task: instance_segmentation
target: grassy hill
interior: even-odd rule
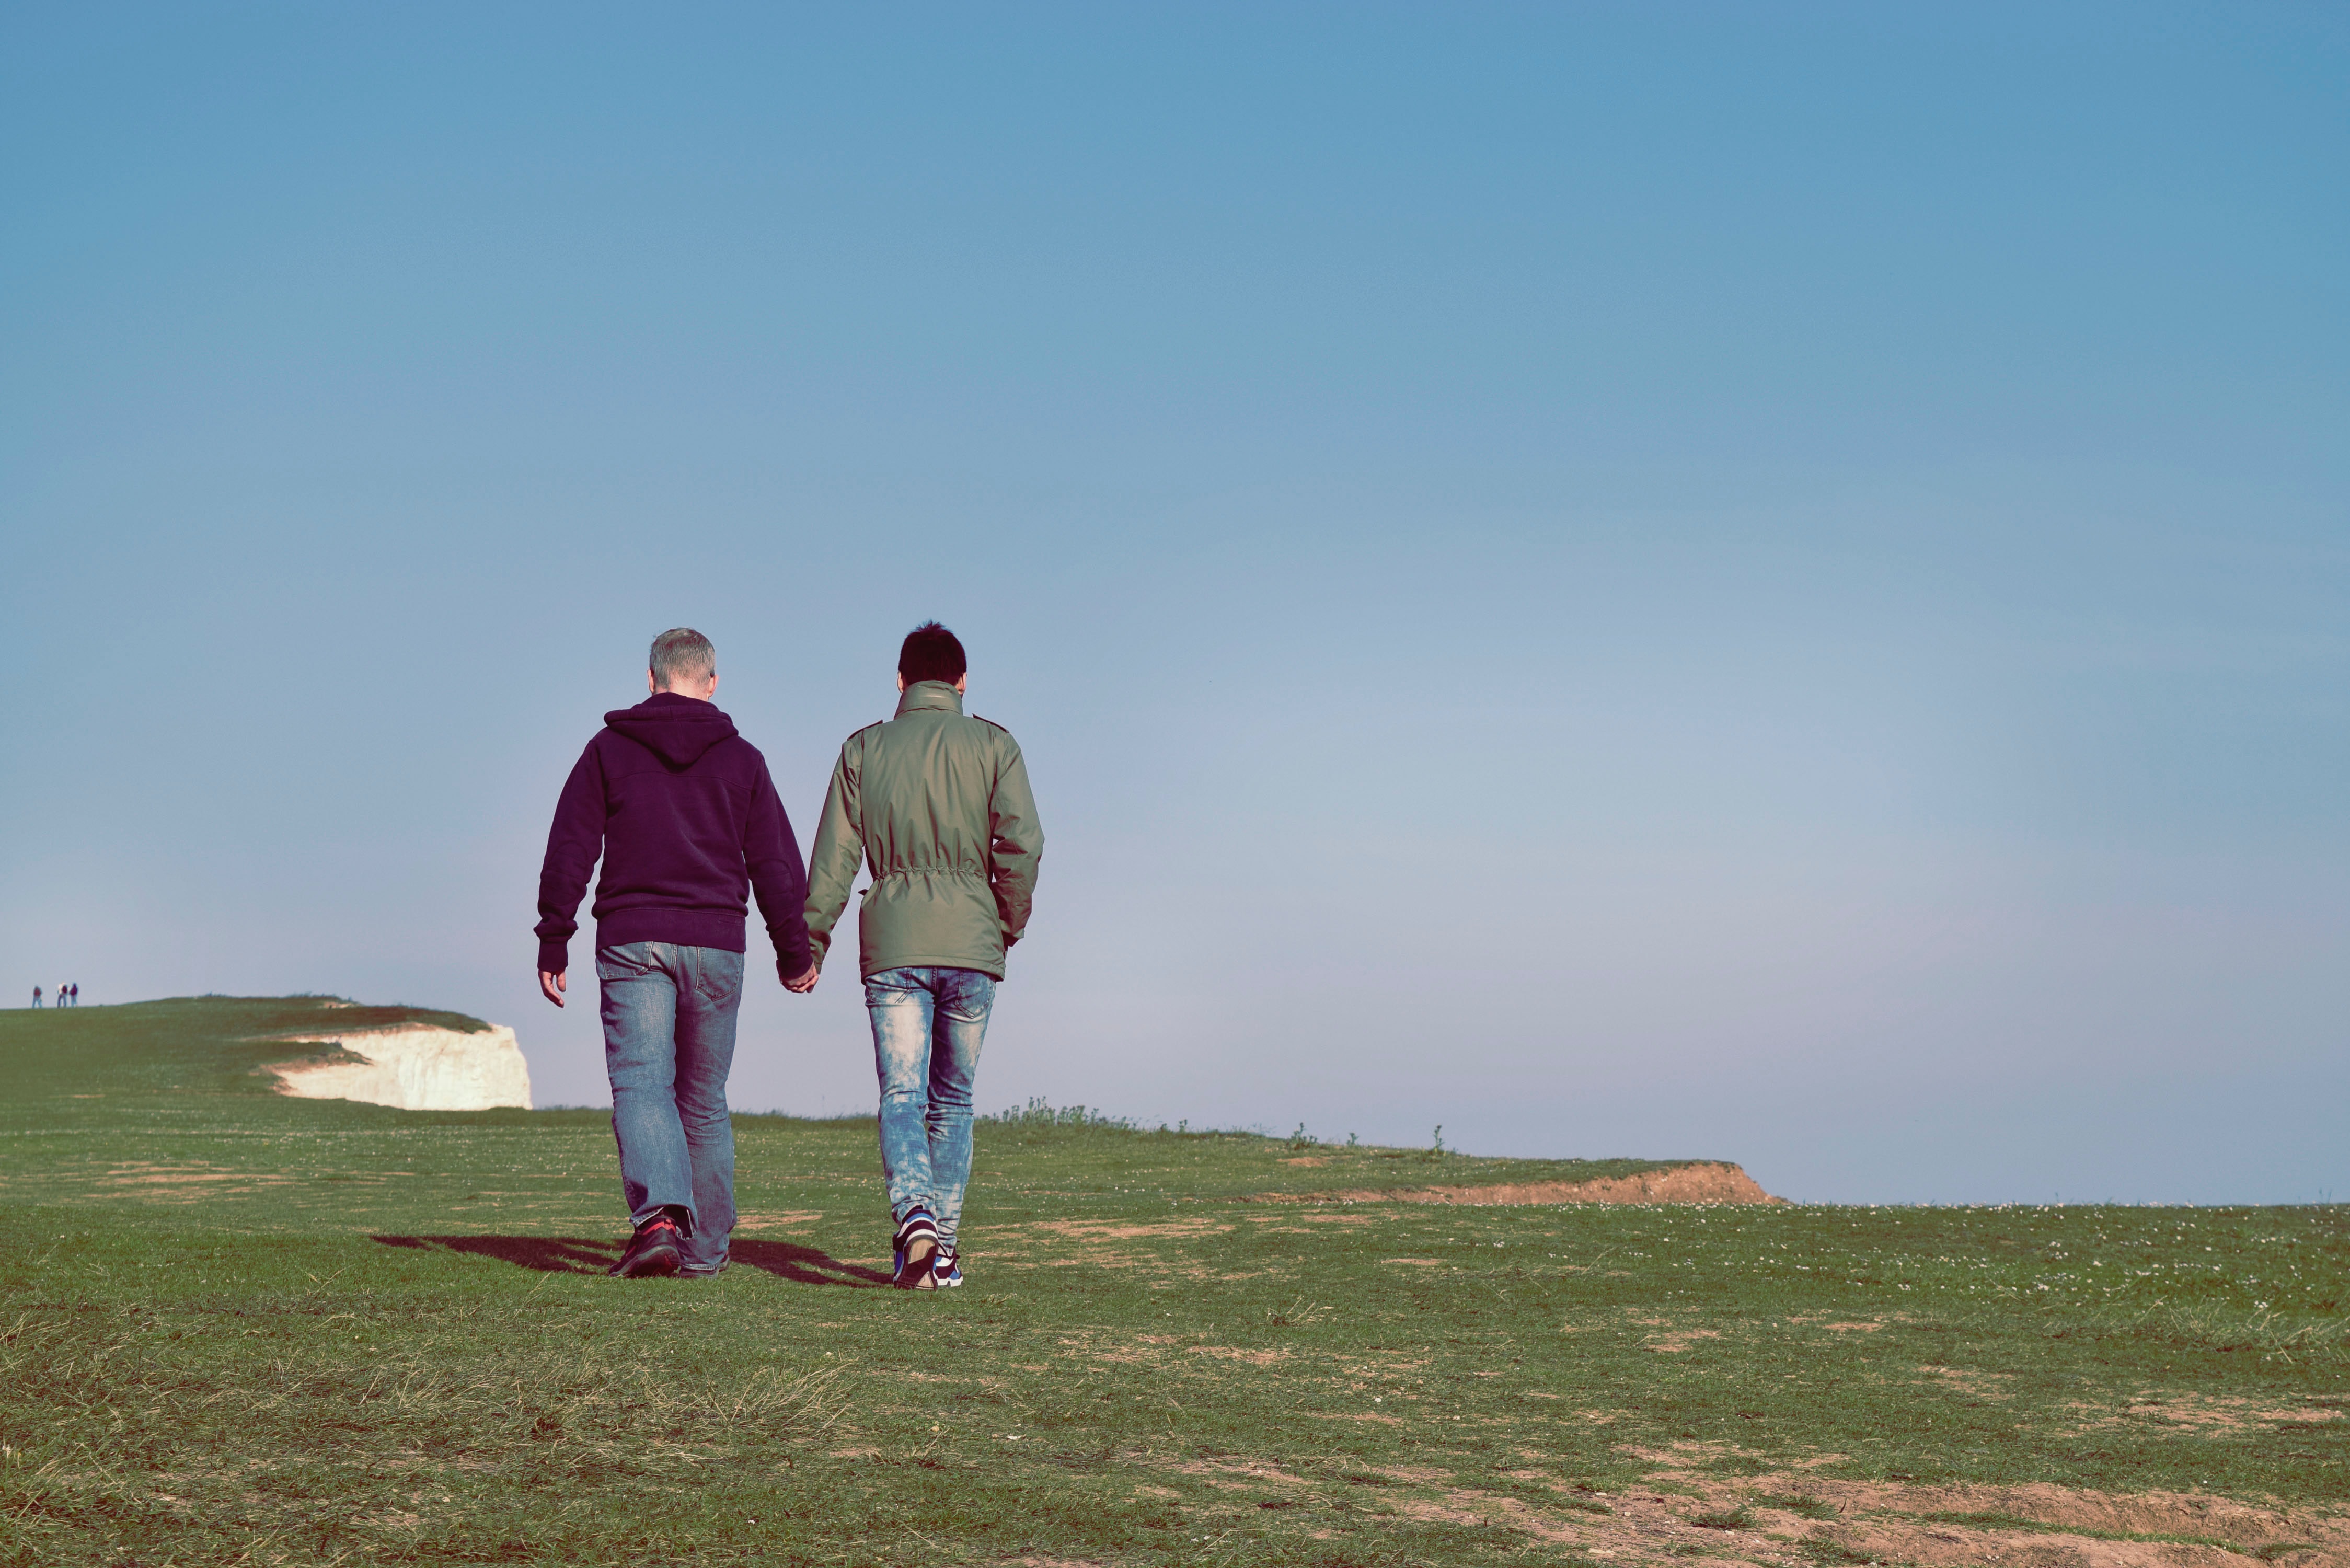
[[[881,1287],[888,1238],[871,1122],[741,1116],[738,1266],[709,1283],[605,1280],[621,1223],[608,1117],[595,1111],[420,1113],[279,1096],[258,1069],[303,1028],[463,1018],[311,999],[201,999],[0,1016],[0,1190],[16,1224],[0,1255],[0,1563],[512,1562],[1294,1563],[1975,1561],[2086,1562],[2126,1540],[2137,1563],[2314,1562],[2348,1553],[2350,1220],[2343,1210],[1451,1208],[1295,1200],[1315,1193],[1633,1175],[1673,1161],[1507,1161],[1119,1127],[1040,1111],[983,1125],[962,1292],[912,1296]]]
[[[470,1033],[488,1026],[463,1014],[397,1007],[358,1007],[327,997],[251,999],[210,996],[61,1012],[0,1012],[0,1130],[46,1142],[49,1189],[89,1202],[140,1185],[117,1174],[126,1165],[154,1166],[144,1185],[171,1187],[170,1165],[191,1185],[205,1167],[313,1181],[339,1177],[379,1191],[392,1170],[402,1185],[382,1219],[431,1208],[468,1214],[476,1133],[494,1127],[502,1140],[538,1138],[523,1176],[537,1192],[585,1195],[585,1203],[556,1202],[564,1218],[606,1228],[618,1221],[608,1115],[602,1112],[410,1113],[353,1103],[289,1101],[262,1067],[317,1050],[286,1039],[307,1031],[355,1030],[411,1022]],[[1062,1161],[1006,1173],[1013,1183],[1062,1199],[1110,1195],[1139,1179],[1158,1182],[1191,1199],[1513,1181],[1582,1181],[1670,1169],[1690,1160],[1632,1159],[1496,1160],[1429,1151],[1295,1145],[1247,1133],[1141,1133],[1076,1112],[1033,1108],[993,1119],[989,1147],[1011,1156],[1035,1148],[1118,1150],[1114,1166]],[[827,1176],[868,1197],[879,1190],[871,1121],[742,1116],[737,1133],[806,1179]],[[315,1193],[306,1189],[241,1207],[208,1207],[208,1214],[254,1224],[305,1223],[307,1205],[355,1216],[353,1192]],[[245,1197],[245,1182],[222,1181],[209,1198]],[[745,1156],[744,1181],[773,1168]],[[436,1152],[418,1163],[419,1139]]]

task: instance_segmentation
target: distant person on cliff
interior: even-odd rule
[[[546,999],[562,1007],[575,912],[598,860],[596,965],[622,1185],[634,1232],[613,1274],[712,1276],[725,1266],[733,1221],[733,1139],[726,1096],[743,975],[748,893],[754,892],[785,981],[805,992],[817,978],[803,915],[807,883],[798,846],[763,756],[713,704],[718,679],[712,644],[691,628],[666,631],[651,644],[646,701],[610,713],[569,774],[557,805],[539,881],[539,979]]]
[[[43,990],[37,983],[33,989],[33,1008],[37,1009],[41,1008],[43,1001]]]
[[[75,981],[69,988],[71,1006],[78,1007],[78,983]]]
[[[896,716],[855,732],[842,746],[812,849],[806,925],[820,966],[861,865],[869,865],[873,879],[859,906],[860,963],[879,1080],[879,1141],[893,1221],[893,1282],[906,1289],[960,1286],[956,1236],[972,1161],[972,1111],[976,1064],[1007,951],[1027,927],[1043,839],[1021,750],[1008,731],[962,711],[967,680],[964,649],[952,633],[931,621],[906,636],[899,659]],[[790,989],[813,989],[814,971]]]

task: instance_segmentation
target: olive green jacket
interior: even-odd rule
[[[862,861],[873,873],[859,909],[860,975],[899,967],[955,967],[1003,977],[1005,950],[1024,933],[1044,840],[1021,751],[1010,733],[989,721],[963,715],[961,695],[949,681],[915,682],[902,693],[895,717],[860,730],[847,739],[832,778],[812,848],[806,916],[816,961],[821,967]]]

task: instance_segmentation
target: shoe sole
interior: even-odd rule
[[[894,1282],[899,1288],[912,1290],[934,1289],[933,1266],[938,1251],[935,1241],[919,1237],[908,1245],[904,1264]]]

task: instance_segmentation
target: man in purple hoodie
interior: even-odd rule
[[[565,783],[549,836],[538,893],[539,981],[549,1002],[564,1006],[568,941],[577,928],[574,914],[600,854],[603,867],[595,901],[597,971],[622,1183],[634,1232],[613,1274],[709,1277],[724,1268],[735,1214],[733,1197],[733,1142],[725,1096],[743,981],[748,892],[755,892],[785,983],[805,986],[816,974],[805,919],[805,863],[763,757],[713,703],[717,680],[713,646],[697,631],[678,628],[653,640],[645,702],[609,713]]]

